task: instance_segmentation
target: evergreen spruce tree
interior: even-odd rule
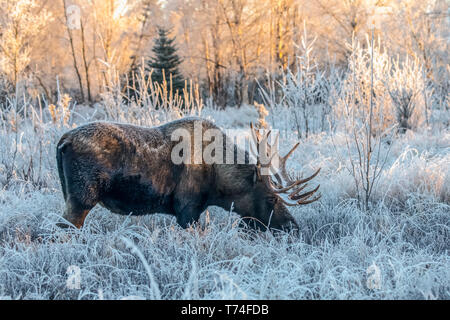
[[[175,38],[169,38],[168,36],[169,30],[162,27],[158,27],[158,36],[155,40],[154,46],[152,50],[154,55],[147,63],[147,70],[153,69],[152,77],[152,81],[162,83],[163,81],[163,72],[168,85],[170,80],[170,76],[172,76],[172,87],[174,95],[178,91],[180,96],[185,86],[185,81],[178,68],[182,61],[176,53],[177,49],[175,46]]]

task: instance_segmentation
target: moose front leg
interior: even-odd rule
[[[176,201],[175,206],[175,213],[178,224],[183,228],[187,228],[191,224],[198,221],[200,216],[203,211],[203,208],[197,204],[193,202],[184,202]]]

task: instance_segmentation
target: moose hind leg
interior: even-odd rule
[[[66,208],[63,217],[77,228],[81,228],[88,213],[99,201],[100,187],[102,183],[98,168],[92,160],[76,154],[73,150],[72,145],[69,143],[59,147],[57,152],[58,167],[66,205]]]
[[[79,229],[83,226],[85,219],[90,210],[95,206],[93,205],[88,205],[81,202],[74,198],[69,196],[66,201],[66,208],[64,213],[63,218],[72,224]],[[57,224],[61,227],[68,227],[68,224]]]

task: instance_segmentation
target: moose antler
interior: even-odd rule
[[[273,172],[275,171],[272,165],[272,161],[277,154],[276,150],[272,153],[272,147],[268,142],[271,131],[264,131],[262,135],[251,123],[250,125],[253,139],[257,147],[257,151],[252,153],[256,155],[259,178],[260,177],[273,192],[279,195],[284,204],[291,206],[302,205],[311,203],[319,199],[321,195],[311,198],[314,193],[319,189],[320,185],[308,192],[300,193],[302,191],[307,187],[307,183],[319,174],[320,168],[313,174],[306,178],[298,177],[294,178],[287,172],[286,165],[287,160],[299,145],[300,143],[296,143],[293,147],[285,156],[280,158],[279,163],[280,168],[278,172]],[[267,175],[263,175],[261,171],[264,168],[268,169],[271,174]],[[277,134],[274,145],[276,146],[279,138],[279,134]],[[261,161],[262,155],[266,161]]]

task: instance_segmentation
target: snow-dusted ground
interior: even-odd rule
[[[359,210],[355,200],[355,188],[352,178],[346,168],[346,148],[344,136],[338,132],[333,138],[325,133],[312,135],[302,143],[290,160],[290,168],[308,173],[318,167],[323,167],[317,179],[323,197],[317,203],[290,209],[301,228],[301,236],[298,240],[284,234],[276,238],[268,233],[253,233],[237,227],[239,216],[213,206],[201,219],[201,225],[194,229],[182,230],[169,215],[151,215],[143,217],[122,217],[97,206],[90,214],[82,230],[60,230],[56,226],[65,207],[57,176],[54,151],[56,142],[67,128],[47,121],[36,112],[35,116],[15,125],[3,122],[0,141],[0,297],[16,299],[115,299],[134,297],[172,299],[189,298],[212,299],[423,299],[427,298],[450,299],[450,130],[445,129],[428,132],[410,132],[393,140],[390,154],[374,192],[372,206],[369,212]],[[217,111],[205,109],[201,114],[224,127],[240,127],[257,118],[251,107],[240,110]],[[281,131],[281,150],[286,152],[296,139],[287,127],[277,127],[287,115],[281,111],[266,119]],[[73,115],[73,122],[79,124],[101,116],[87,117],[84,111],[84,117]],[[163,122],[171,119],[170,115],[153,122]]]

